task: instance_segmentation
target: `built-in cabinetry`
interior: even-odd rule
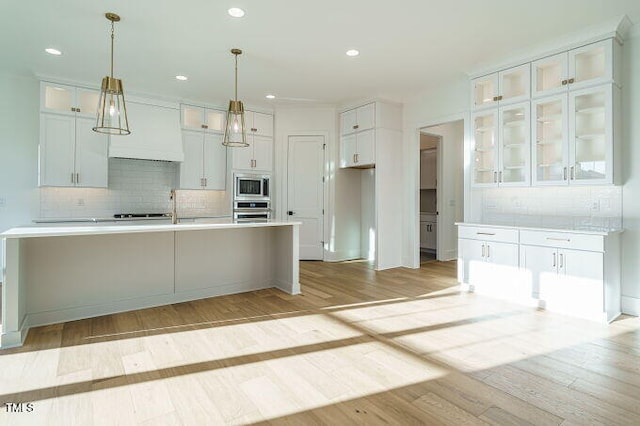
[[[539,59],[523,65],[473,79],[471,83],[473,145],[472,156],[472,185],[477,186],[507,186],[597,184],[619,184],[620,157],[616,140],[619,136],[620,94],[620,45],[617,39],[609,38],[604,40]],[[531,78],[529,91],[529,69]]]
[[[184,160],[180,165],[180,189],[188,189],[226,190],[227,150],[222,144],[226,115],[226,111],[183,104],[181,110],[182,140],[184,152]]]
[[[246,138],[250,146],[246,147],[232,149],[232,168],[236,170],[248,170],[258,172],[272,172],[273,168],[273,115],[269,114],[251,111],[245,111],[245,124],[247,128]]]
[[[536,229],[459,224],[459,247],[458,280],[475,290],[520,301],[535,300],[541,308],[590,319],[611,321],[620,314],[620,232],[573,232]]]
[[[109,136],[93,131],[100,91],[41,81],[40,137],[39,160],[39,186],[75,187],[108,187],[108,152]]]
[[[420,248],[425,249],[431,251],[435,251],[437,247],[437,216],[434,214],[426,214],[420,213]]]
[[[343,112],[340,116],[341,139],[340,144],[340,168],[355,167],[373,167],[376,161],[375,140],[376,114],[375,103],[371,103]]]
[[[359,211],[359,217],[352,216],[352,223],[359,221],[359,234],[352,233],[353,253],[360,253],[360,257],[374,260],[374,269],[379,270],[402,266],[402,221],[397,219],[402,217],[402,184],[404,169],[402,159],[402,106],[396,104],[376,101],[352,107],[345,110],[339,116],[341,133],[340,138],[340,168],[352,168],[341,172],[343,185],[350,187],[350,212]]]

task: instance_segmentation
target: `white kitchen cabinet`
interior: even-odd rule
[[[242,170],[247,170],[265,172],[271,172],[273,168],[273,138],[247,134],[248,147],[238,147],[230,148],[232,155],[232,165],[233,169]]]
[[[420,227],[420,248],[435,251],[437,247],[437,222],[436,215],[425,215],[421,214]]]
[[[532,151],[533,159],[533,185],[549,185],[610,184],[619,182],[619,154],[614,142],[614,136],[619,135],[619,127],[614,114],[618,114],[620,98],[620,89],[611,84],[573,91],[568,93],[537,99],[532,102],[532,133],[535,147]]]
[[[77,117],[90,117],[96,119],[98,103],[100,94],[100,90],[89,89],[67,85],[63,85],[50,82],[42,81],[40,87],[41,112],[62,114]]]
[[[340,168],[351,167],[372,167],[375,163],[375,129],[368,130],[344,136],[341,139],[341,161]]]
[[[108,184],[108,135],[93,132],[92,128],[95,124],[93,119],[58,114],[40,113],[39,175],[39,186],[74,187],[91,187],[106,188]]]
[[[532,63],[532,97],[535,98],[607,83],[619,83],[620,63],[620,45],[615,39],[607,39],[537,60]]]
[[[206,132],[223,133],[225,129],[227,111],[183,104],[181,106],[181,124],[183,129],[188,130],[201,130]]]
[[[247,135],[251,134],[256,135],[268,137],[273,137],[274,133],[274,127],[273,122],[274,118],[273,115],[269,114],[251,111],[245,111],[245,124],[247,127]]]
[[[370,103],[344,112],[340,115],[341,135],[346,135],[373,129],[376,125],[376,114],[375,103]]]
[[[185,157],[183,162],[180,165],[180,189],[194,189],[225,190],[226,162],[227,149],[222,144],[222,135],[208,133],[201,131],[192,131],[184,130],[182,134]]]
[[[474,133],[473,186],[528,186],[530,182],[530,108],[529,101],[477,112],[473,114],[472,119]]]
[[[426,149],[420,151],[420,189],[437,189],[437,149]]]
[[[528,100],[530,95],[530,64],[528,63],[522,65],[477,78],[471,80],[471,104],[474,109],[484,108],[520,102]]]
[[[531,279],[534,292],[543,308],[589,319],[611,321],[620,314],[619,255],[619,239],[617,233],[606,235],[591,235],[559,232],[522,230],[521,234],[520,267],[528,273]]]

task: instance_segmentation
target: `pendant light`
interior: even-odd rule
[[[244,116],[244,108],[242,102],[237,100],[237,65],[238,55],[242,54],[242,50],[234,48],[230,50],[235,57],[235,99],[230,101],[228,110],[224,137],[222,144],[229,147],[248,147],[249,145],[246,141],[246,130]]]
[[[120,17],[116,14],[112,13],[106,13],[105,16],[107,20],[111,21],[111,61],[110,76],[105,76],[102,81],[97,113],[97,120],[96,125],[93,130],[100,133],[115,135],[127,135],[131,133],[129,129],[124,96],[122,81],[113,77],[114,23],[120,21]]]

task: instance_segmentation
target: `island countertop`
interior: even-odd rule
[[[92,225],[80,226],[76,225],[72,226],[28,226],[12,228],[0,234],[0,238],[5,238],[9,239],[16,238],[47,237],[70,236],[114,234],[156,232],[191,231],[199,230],[228,229],[271,227],[300,225],[300,222],[269,221],[265,222],[245,222],[237,223],[230,220],[220,222],[209,223],[154,224],[136,225]]]

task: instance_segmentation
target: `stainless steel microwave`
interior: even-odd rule
[[[234,183],[234,200],[270,200],[270,175],[239,174],[235,174]]]

